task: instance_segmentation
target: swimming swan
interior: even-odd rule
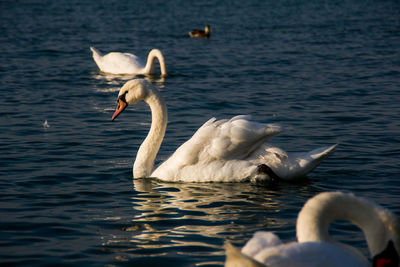
[[[156,57],[160,65],[161,75],[165,76],[167,73],[165,61],[163,55],[160,50],[156,49],[152,49],[148,55],[147,61],[146,65],[143,60],[135,55],[129,53],[111,52],[103,56],[101,52],[93,47],[90,48],[93,54],[93,58],[95,62],[101,71],[105,73],[114,74],[131,74],[140,75],[155,74],[155,67],[154,62]]]
[[[307,153],[289,154],[278,148],[267,143],[268,139],[280,132],[280,127],[273,124],[263,124],[251,121],[249,116],[236,116],[229,120],[217,120],[213,118],[203,124],[191,138],[177,149],[170,158],[161,164],[158,168],[154,169],[154,162],[164,136],[167,124],[167,108],[160,93],[152,84],[142,79],[135,79],[128,82],[120,89],[117,108],[112,118],[113,121],[127,106],[143,100],[151,107],[152,121],[149,133],[139,148],[133,168],[133,178],[154,177],[167,181],[206,182],[221,182],[264,181],[277,178],[288,180],[303,177],[324,159],[331,154],[335,146],[319,148]]]
[[[279,238],[274,233],[261,231],[256,233],[240,251],[227,242],[225,267],[242,266],[256,266],[283,267],[322,266],[326,267],[341,266],[368,266],[368,260],[355,248],[332,240],[328,233],[329,224],[337,219],[349,220],[361,228],[365,236],[370,253],[373,258],[373,266],[399,266],[400,236],[400,221],[393,213],[372,202],[349,193],[334,192],[321,193],[307,201],[298,215],[296,229],[298,242],[283,244]]]

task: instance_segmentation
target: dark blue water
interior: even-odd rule
[[[272,230],[287,242],[295,239],[295,217],[305,201],[319,192],[338,190],[351,191],[377,202],[400,215],[400,2],[387,0],[296,1],[160,1],[21,1],[0,1],[0,89],[0,193],[0,263],[5,264],[31,265],[140,266],[188,266],[221,265],[224,260],[223,244],[226,239],[241,247],[257,230]],[[248,184],[181,184],[132,179],[132,166],[137,149],[147,133],[150,122],[149,108],[143,104],[130,108],[112,124],[111,119],[118,91],[127,79],[101,75],[91,57],[90,44],[103,51],[131,52],[145,59],[151,48],[158,48],[164,53],[169,74],[164,81],[156,76],[150,78],[162,91],[169,107],[169,126],[157,160],[165,159],[200,126],[211,117],[224,118],[240,114],[251,114],[256,121],[280,123],[286,130],[272,141],[287,151],[306,151],[319,146],[340,143],[336,152],[299,184],[281,183],[267,187]],[[330,231],[335,238],[358,248],[368,257],[368,252],[362,233],[349,223],[340,221]],[[210,40],[187,38],[188,30],[211,24]],[[46,119],[50,127],[42,126]]]

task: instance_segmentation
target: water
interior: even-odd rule
[[[226,239],[240,247],[258,230],[273,230],[285,241],[294,241],[296,216],[305,201],[319,192],[338,190],[351,191],[377,202],[400,215],[400,189],[399,184],[400,134],[400,5],[398,1],[288,1],[195,1],[62,1],[1,1],[0,127],[1,169],[0,192],[0,260],[2,264],[32,265],[139,266],[200,266],[221,265],[224,260],[223,244]],[[147,133],[150,122],[149,108],[143,104],[131,107],[112,123],[111,119],[118,91],[127,79],[100,74],[91,57],[90,44],[101,50],[131,52],[145,58],[151,48],[159,48],[165,55],[169,75],[164,81],[157,76],[148,78],[161,89],[169,107],[169,126],[158,157],[159,161],[165,159],[200,126],[211,117],[225,118],[240,114],[251,114],[256,121],[280,123],[286,130],[272,141],[287,151],[306,151],[319,146],[339,143],[336,152],[299,184],[281,183],[269,187],[247,184],[181,184],[147,180],[132,180],[132,166],[136,151]],[[367,256],[368,251],[362,234],[356,227],[340,220],[330,229],[335,238],[358,248]],[[188,39],[188,30],[211,24],[211,39]]]

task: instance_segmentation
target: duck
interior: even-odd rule
[[[210,36],[210,26],[208,25],[206,25],[204,29],[205,30],[197,29],[193,29],[193,30],[189,32],[189,36],[193,38],[194,37],[202,37],[209,38]]]
[[[158,49],[153,49],[149,52],[146,63],[139,57],[131,53],[111,52],[105,55],[95,48],[91,46],[90,49],[92,53],[93,58],[100,71],[109,74],[113,74],[122,75],[126,74],[133,75],[146,75],[155,74],[155,66],[154,62],[156,58],[160,65],[161,76],[166,76],[167,74],[166,64],[162,52]]]
[[[317,266],[332,267],[347,266],[358,267],[370,266],[368,261],[358,249],[334,240],[328,234],[329,225],[335,220],[340,219],[348,220],[358,226],[363,231],[373,262],[373,266],[399,266],[400,236],[400,222],[398,217],[390,211],[375,203],[364,198],[356,196],[352,193],[336,191],[338,192],[324,192],[317,195],[307,201],[298,215],[296,227],[297,242],[283,243],[275,233],[264,231],[257,231],[241,250],[238,249],[230,243],[226,241],[226,256],[225,267],[238,266],[303,267]]]
[[[112,122],[129,106],[143,101],[150,106],[152,121],[147,137],[139,147],[133,167],[133,178],[140,178],[151,177],[166,181],[177,182],[268,182],[280,179],[287,180],[293,180],[303,177],[333,152],[336,145],[323,147],[315,149],[310,152],[296,153],[288,153],[279,148],[269,144],[268,139],[279,133],[281,129],[280,125],[259,123],[251,120],[251,116],[245,115],[239,115],[232,118],[219,120],[212,118],[207,121],[165,161],[156,168],[154,168],[155,159],[165,134],[168,118],[167,107],[163,98],[155,86],[143,79],[135,79],[125,83],[119,91],[117,102],[117,107],[112,117]]]

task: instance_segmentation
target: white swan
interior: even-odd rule
[[[298,216],[296,228],[298,242],[283,244],[277,236],[270,232],[256,232],[252,239],[239,251],[229,243],[226,244],[226,252],[227,256],[225,266],[229,267],[236,266],[255,266],[284,267],[321,266],[325,267],[336,266],[368,266],[368,261],[358,250],[350,246],[332,240],[328,233],[328,228],[331,222],[337,219],[349,220],[361,228],[366,238],[369,250],[373,258],[373,266],[398,266],[399,262],[400,240],[400,221],[393,213],[372,202],[349,193],[335,192],[326,192],[318,195],[307,201]]]
[[[155,74],[155,67],[154,62],[156,57],[160,65],[161,75],[165,76],[167,73],[164,57],[160,50],[156,49],[152,49],[148,55],[147,61],[146,65],[143,60],[135,55],[129,53],[111,52],[103,56],[101,52],[93,47],[90,48],[93,54],[93,58],[95,62],[101,71],[105,73],[114,74],[131,74],[140,75]]]
[[[112,118],[113,121],[129,104],[134,104],[142,100],[150,106],[152,117],[152,123],[148,135],[139,148],[133,168],[133,174],[135,178],[146,177],[154,177],[167,181],[208,182],[220,182],[263,181],[278,178],[288,180],[302,177],[317,166],[322,160],[332,153],[335,146],[320,148],[307,153],[299,153],[289,154],[278,148],[267,143],[268,139],[280,132],[280,127],[272,124],[263,124],[251,121],[249,116],[236,116],[229,120],[217,120],[213,118],[208,121],[186,142],[177,149],[173,155],[154,170],[154,161],[164,137],[167,124],[167,109],[163,99],[157,89],[144,79],[136,79],[128,82],[120,89],[117,108]]]

